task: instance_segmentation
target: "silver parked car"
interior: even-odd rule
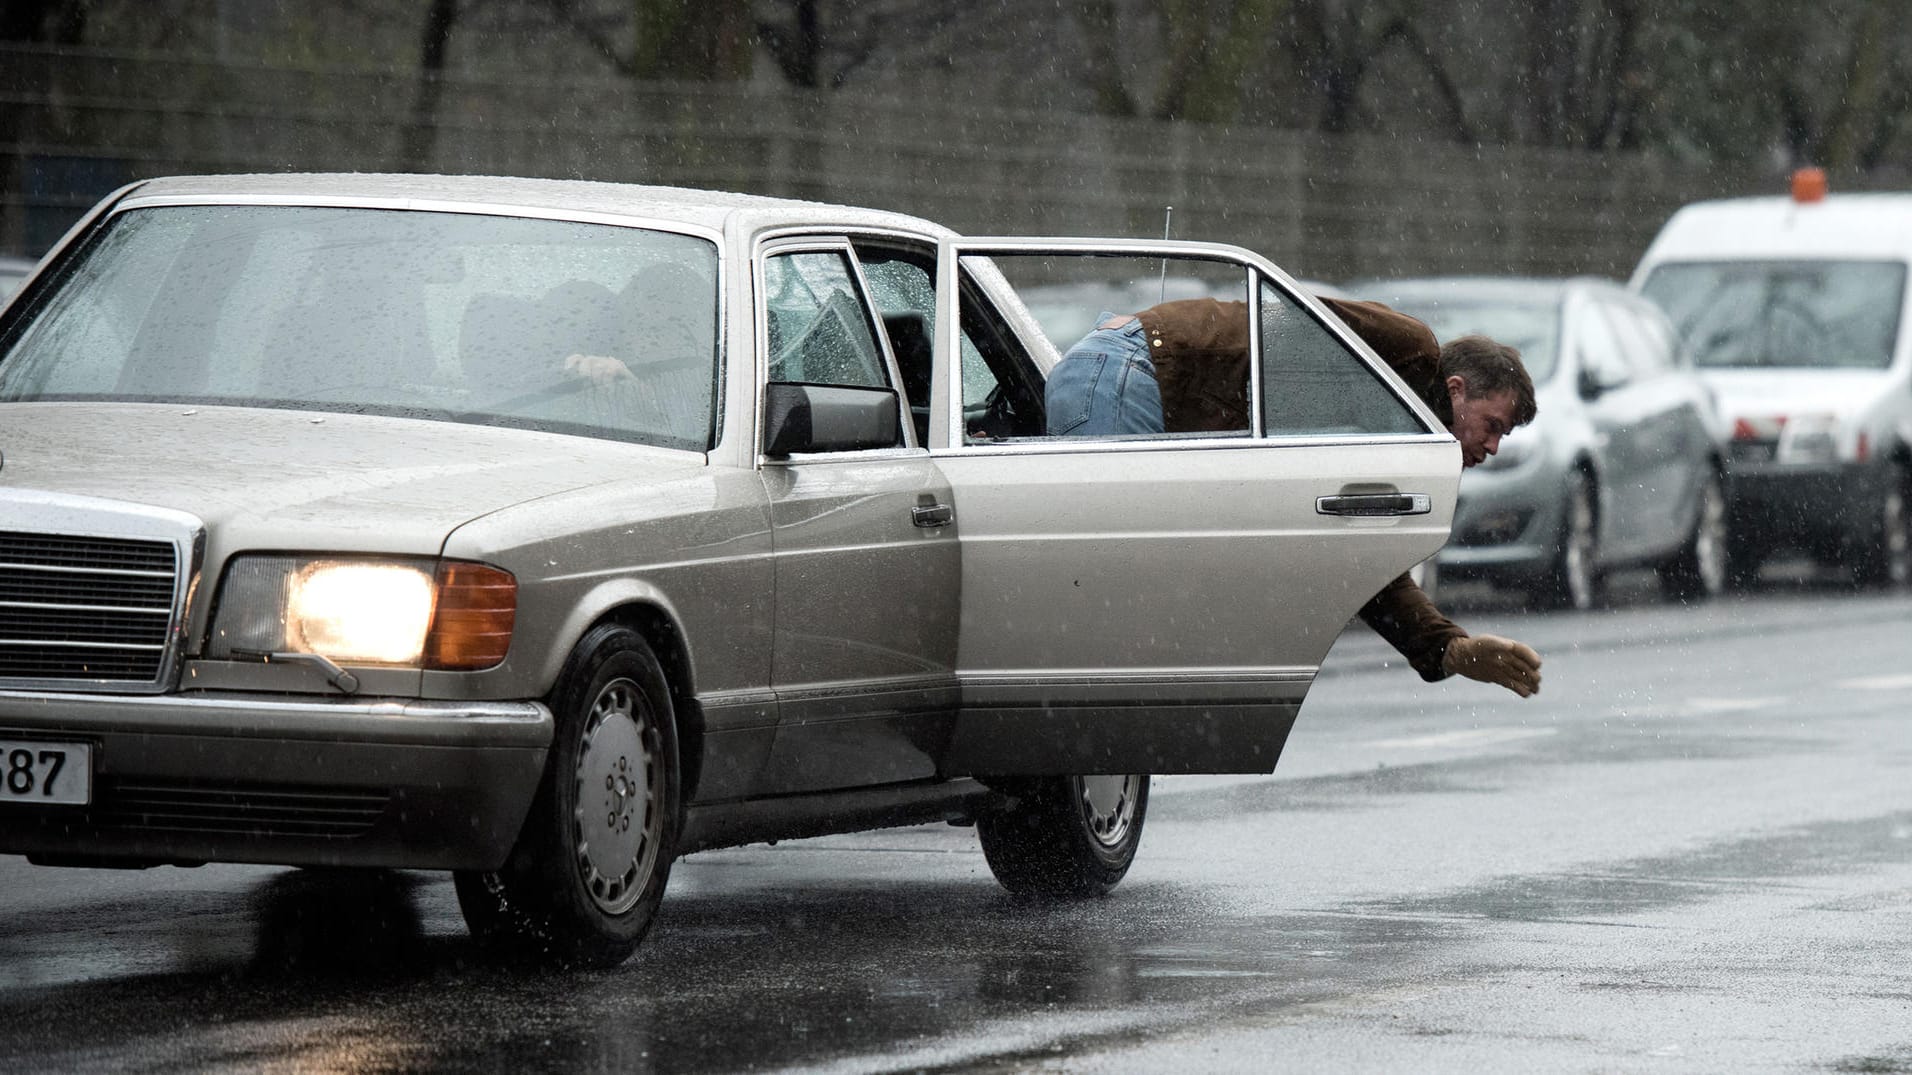
[[[1446,539],[1459,467],[1455,442],[1364,345],[1260,256],[1224,245],[1028,239],[968,240],[908,215],[700,191],[541,180],[351,175],[154,179],[114,193],[51,256],[51,287],[0,321],[0,848],[44,864],[183,865],[214,861],[454,870],[465,917],[482,942],[563,962],[609,965],[627,957],[652,922],[674,858],[703,848],[938,820],[975,823],[991,869],[1010,890],[1075,896],[1105,893],[1126,873],[1144,826],[1150,773],[1271,771],[1321,659],[1358,604]],[[1184,260],[1241,280],[1257,337],[1254,426],[1239,433],[1065,440],[1043,436],[1042,381],[1056,358],[1015,288],[1110,259]]]
[[[1711,392],[1694,373],[1662,312],[1614,282],[1588,277],[1561,279],[1456,277],[1373,281],[1349,285],[1361,297],[1378,300],[1426,321],[1443,343],[1464,334],[1483,334],[1518,348],[1537,387],[1537,420],[1504,438],[1498,454],[1464,474],[1451,541],[1432,563],[1442,579],[1479,578],[1526,587],[1547,607],[1589,608],[1600,600],[1603,576],[1615,567],[1653,565],[1668,595],[1686,600],[1717,594],[1726,583],[1726,522],[1722,462],[1726,433]]]

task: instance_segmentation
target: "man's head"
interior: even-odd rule
[[[1501,438],[1514,428],[1532,421],[1537,409],[1533,385],[1516,349],[1477,334],[1453,339],[1441,348],[1441,371],[1452,408],[1451,432],[1461,443],[1464,466],[1473,467],[1497,452]]]

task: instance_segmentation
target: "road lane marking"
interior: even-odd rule
[[[1841,688],[1865,690],[1900,690],[1912,688],[1912,674],[1891,674],[1856,678],[1839,681],[1834,685]]]
[[[1503,727],[1460,730],[1423,736],[1398,738],[1374,741],[1368,744],[1372,747],[1414,749],[1436,749],[1450,747],[1474,747],[1491,745],[1556,734],[1557,729],[1546,728]]]
[[[1705,715],[1725,713],[1742,712],[1775,706],[1786,700],[1777,696],[1753,698],[1706,698],[1702,697],[1689,699],[1684,702],[1682,708],[1687,715]]]

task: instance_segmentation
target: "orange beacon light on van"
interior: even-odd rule
[[[1792,200],[1799,203],[1816,203],[1824,200],[1828,190],[1828,183],[1825,171],[1817,167],[1804,167],[1794,171],[1791,178],[1791,192]]]

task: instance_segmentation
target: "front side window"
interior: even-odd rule
[[[1590,305],[1582,309],[1578,326],[1579,336],[1575,343],[1582,374],[1589,386],[1599,390],[1610,390],[1627,384],[1633,377],[1627,354],[1612,326],[1597,308]]]
[[[1599,306],[1601,313],[1610,325],[1631,368],[1637,376],[1642,378],[1660,376],[1671,369],[1672,359],[1670,335],[1664,329],[1662,319],[1655,315],[1651,317],[1644,316],[1627,307],[1603,301]]]
[[[170,206],[122,212],[78,256],[57,291],[0,341],[0,401],[83,400],[216,404],[366,413],[541,429],[702,451],[714,438],[718,353],[717,249],[708,240],[645,229],[475,214],[299,206]]]
[[[1882,369],[1890,364],[1904,301],[1906,266],[1900,262],[1803,260],[1783,261],[1676,262],[1663,264],[1650,271],[1642,291],[1668,313],[1696,365],[1703,367],[1801,367]]]
[[[776,382],[875,388],[889,386],[882,353],[857,287],[847,255],[836,250],[777,255],[764,261],[766,324],[769,340],[769,380]]]

